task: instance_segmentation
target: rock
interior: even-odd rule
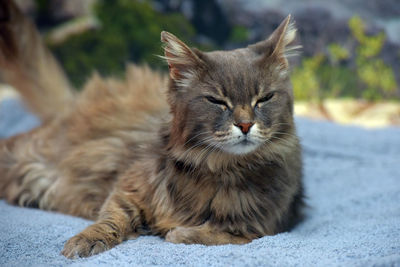
[[[38,25],[39,23],[39,27],[43,25],[47,26],[56,23],[65,21],[74,18],[82,16],[90,15],[92,11],[92,7],[96,2],[98,0],[52,0],[48,1],[48,4],[40,4],[40,2],[32,0],[14,0],[22,11],[26,14],[35,18]]]
[[[203,35],[214,40],[217,44],[224,44],[229,39],[232,27],[228,19],[229,15],[225,13],[218,1],[214,0],[203,1],[193,0],[188,0],[184,1],[180,0],[154,0],[154,7],[161,12],[180,12],[193,24],[198,34]]]
[[[36,4],[37,3],[33,0],[15,0],[15,1],[18,6],[22,11],[23,13],[31,15],[35,14],[37,9]]]
[[[61,25],[54,28],[47,34],[46,39],[47,43],[53,45],[61,44],[62,43],[72,36],[80,34],[87,31],[97,29],[100,27],[100,23],[95,16],[84,16],[79,18],[70,20],[68,23],[61,24]]]
[[[96,1],[96,0],[50,0],[49,12],[55,21],[64,21],[73,18],[88,15],[91,13],[91,8]]]

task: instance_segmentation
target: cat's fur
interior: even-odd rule
[[[81,93],[74,96],[62,71],[42,43],[35,28],[18,10],[11,1],[0,1],[0,63],[3,79],[18,89],[43,120],[43,125],[31,131],[0,142],[0,195],[10,203],[57,211],[97,221],[67,242],[62,253],[68,258],[89,256],[111,248],[128,238],[144,234],[157,234],[174,243],[199,243],[206,244],[247,243],[253,239],[287,230],[300,219],[302,204],[302,167],[300,147],[293,120],[293,97],[288,74],[287,51],[295,36],[295,30],[289,16],[267,40],[245,48],[229,51],[202,52],[190,48],[170,33],[164,32],[160,36],[165,45],[165,58],[171,70],[168,87],[163,76],[145,67],[129,66],[124,82],[94,76]]]

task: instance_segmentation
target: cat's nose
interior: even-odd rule
[[[239,130],[241,130],[243,134],[247,134],[250,130],[250,128],[255,124],[251,122],[247,122],[245,123],[238,123],[234,125],[239,128],[241,129]]]

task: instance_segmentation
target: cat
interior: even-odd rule
[[[30,107],[43,120],[41,126],[28,132],[0,141],[0,197],[13,204],[50,210],[94,220],[94,223],[66,242],[62,254],[67,258],[86,257],[108,250],[127,239],[143,235],[158,235],[173,243],[216,245],[221,244],[244,244],[261,237],[289,230],[302,218],[303,197],[301,149],[293,118],[293,96],[289,76],[288,54],[292,51],[296,30],[289,15],[267,39],[244,48],[228,51],[203,52],[189,47],[171,33],[162,32],[161,37],[169,70],[169,78],[144,66],[129,65],[125,82],[93,75],[80,94],[72,90],[67,78],[41,40],[36,28],[18,9],[12,1],[2,1],[0,5],[0,63],[2,79],[17,89]]]

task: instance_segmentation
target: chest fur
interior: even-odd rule
[[[198,225],[208,222],[221,230],[252,237],[256,237],[275,233],[277,221],[278,221],[288,205],[290,193],[293,189],[285,170],[276,166],[266,165],[251,169],[245,169],[228,171],[216,173],[209,173],[183,166],[174,166],[164,172],[164,177],[159,184],[153,197],[154,209],[154,225],[163,229],[165,221],[172,222],[177,225]],[[164,196],[162,202],[160,196]]]

